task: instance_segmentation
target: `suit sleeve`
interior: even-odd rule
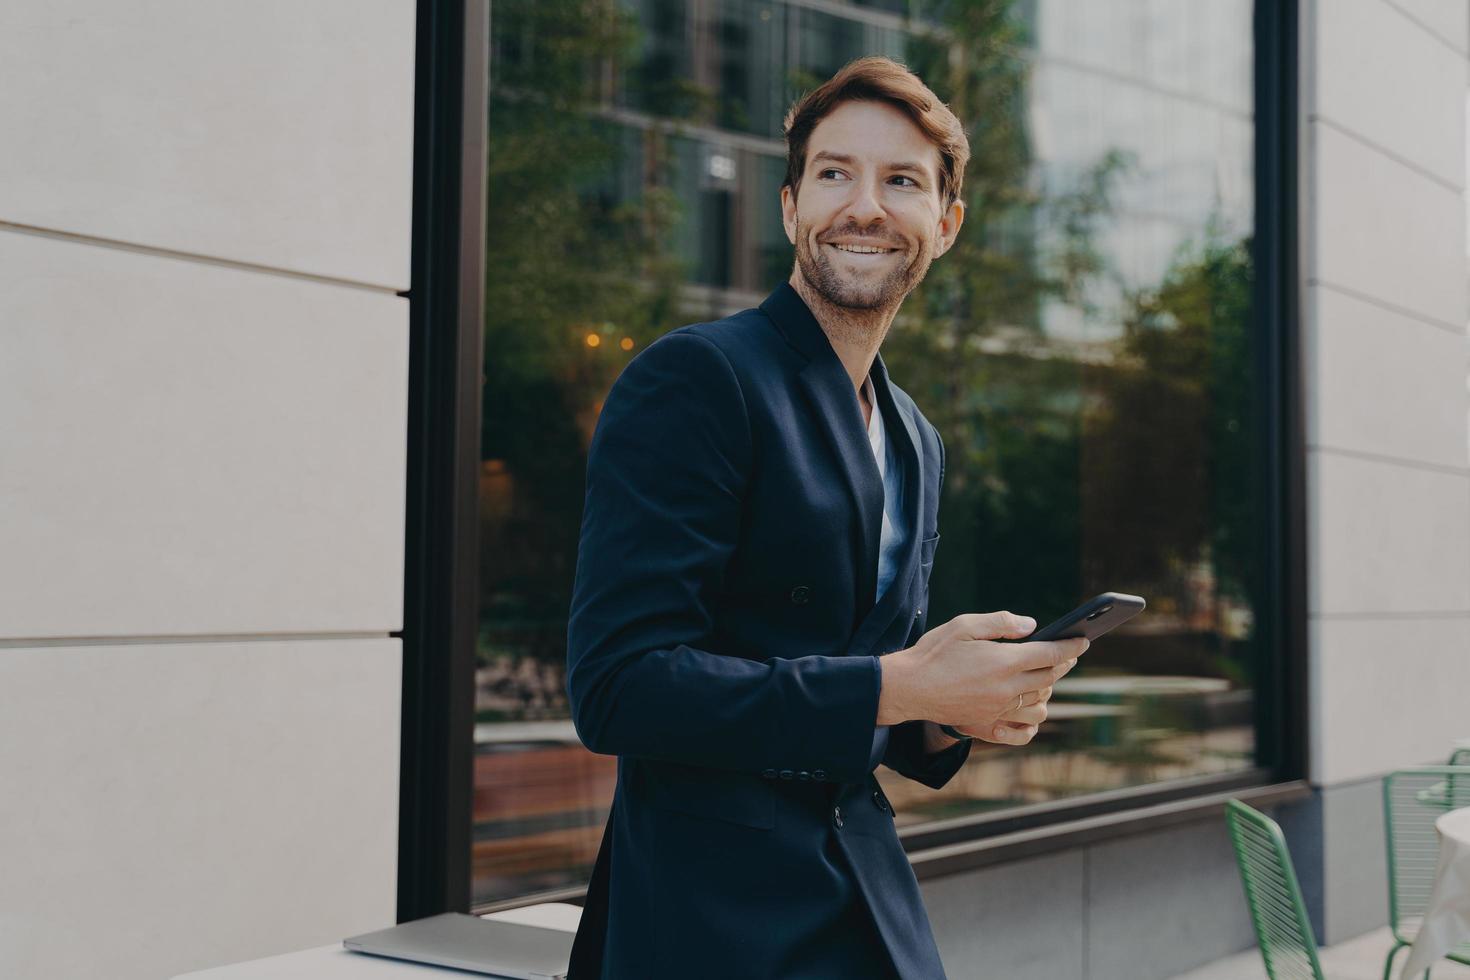
[[[726,569],[736,548],[753,457],[749,420],[741,388],[729,362],[712,340],[677,330],[657,340],[628,364],[605,399],[589,451],[585,503],[568,627],[568,692],[577,735],[593,752],[760,773],[768,769],[823,771],[830,781],[857,781],[867,777],[881,680],[878,658],[818,656],[756,660],[711,652],[708,647]]]
[[[904,776],[935,789],[943,787],[963,766],[970,752],[971,741],[962,741],[940,752],[931,754],[924,751],[925,737],[925,721],[916,720],[902,723],[890,729],[888,743],[882,762],[890,768]],[[940,486],[942,490],[945,470],[945,448],[937,430],[931,427],[939,446],[940,458]],[[922,635],[922,625],[916,632]]]
[[[935,789],[943,788],[962,767],[968,757],[972,742],[967,739],[936,753],[929,754],[924,752],[924,721],[908,721],[892,728],[883,761],[885,765],[904,776]]]

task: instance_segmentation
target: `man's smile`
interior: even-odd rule
[[[852,255],[884,255],[897,252],[896,248],[868,244],[840,243],[827,242],[826,245],[844,253]]]

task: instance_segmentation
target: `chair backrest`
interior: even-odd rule
[[[1412,944],[1427,905],[1436,872],[1439,844],[1434,822],[1449,810],[1470,805],[1470,766],[1430,766],[1399,770],[1386,775],[1383,780],[1385,831],[1387,848],[1390,924],[1396,939]]]
[[[1278,824],[1262,813],[1236,800],[1227,801],[1226,816],[1253,924],[1268,976],[1273,980],[1322,980],[1323,976],[1317,954],[1317,944],[1306,913],[1299,886],[1284,837]]]
[[[1470,766],[1470,747],[1462,747],[1454,750],[1447,763],[1452,766]]]

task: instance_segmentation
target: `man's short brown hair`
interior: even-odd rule
[[[959,197],[970,149],[963,127],[953,112],[907,67],[886,57],[870,56],[851,61],[819,87],[807,93],[794,104],[785,117],[784,129],[787,146],[787,173],[782,186],[791,186],[793,197],[798,192],[807,159],[807,142],[816,125],[841,104],[850,101],[873,101],[886,103],[903,111],[938,149],[940,156],[939,192],[946,209]]]

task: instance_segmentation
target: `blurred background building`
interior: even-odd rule
[[[569,722],[562,667],[589,443],[603,395],[628,361],[667,329],[756,305],[791,269],[780,218],[781,120],[792,100],[854,57],[883,53],[911,65],[965,122],[972,144],[962,237],[906,303],[882,350],[892,374],[940,430],[949,455],[929,620],[1008,608],[1046,621],[1105,589],[1146,595],[1149,612],[1099,643],[1058,689],[1050,723],[1026,750],[977,745],[962,773],[938,793],[880,770],[952,977],[1163,979],[1253,942],[1220,812],[1224,797],[1250,798],[1286,824],[1320,938],[1333,943],[1386,922],[1377,776],[1400,764],[1440,761],[1451,738],[1469,734],[1460,696],[1470,679],[1470,486],[1466,234],[1467,0],[548,0],[114,5],[78,0],[0,10],[0,313],[0,801],[0,975],[151,977],[318,944],[450,907],[483,911],[582,894],[614,787],[616,761],[582,749]]]

